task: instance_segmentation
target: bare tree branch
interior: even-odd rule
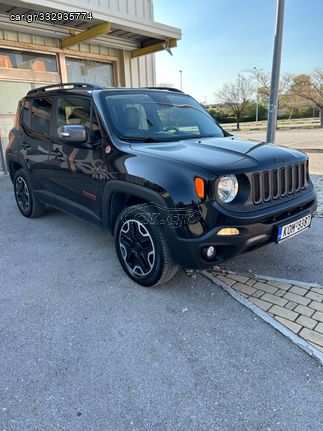
[[[292,95],[294,95],[306,100],[310,101],[318,107],[320,111],[320,124],[323,128],[323,69],[316,69],[311,75],[305,74],[298,75],[293,77],[289,92]]]
[[[240,130],[240,119],[243,114],[255,91],[253,82],[241,75],[238,75],[237,79],[229,83],[224,83],[220,91],[216,93],[219,100],[229,106],[235,115],[237,120],[237,129]]]

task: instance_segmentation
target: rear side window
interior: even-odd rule
[[[41,98],[37,99],[33,99],[32,103],[31,116],[31,121],[30,126],[32,130],[36,133],[40,135],[49,136],[50,132],[50,121],[53,102],[51,98]]]
[[[31,102],[29,99],[25,99],[23,103],[21,116],[21,120],[23,124],[24,125],[30,127],[30,118],[31,106]]]

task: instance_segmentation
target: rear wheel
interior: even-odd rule
[[[118,218],[115,228],[115,244],[118,257],[121,264],[126,273],[136,282],[144,286],[157,286],[165,283],[171,279],[176,273],[178,266],[173,260],[169,251],[163,231],[159,225],[151,222],[156,211],[154,207],[143,205],[136,205],[122,211]]]
[[[26,217],[31,218],[39,217],[43,214],[45,210],[45,206],[40,202],[38,200],[34,195],[31,187],[31,183],[28,175],[23,169],[19,169],[16,173],[14,177],[14,190],[16,201],[18,208],[22,214]]]

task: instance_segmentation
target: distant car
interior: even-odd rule
[[[53,85],[32,90],[19,102],[15,125],[10,133],[6,156],[18,208],[25,217],[36,217],[43,214],[46,206],[52,206],[102,227],[114,235],[117,255],[124,270],[132,279],[144,286],[156,286],[172,278],[179,265],[188,268],[208,268],[233,256],[273,242],[278,243],[303,231],[309,227],[317,205],[316,194],[309,176],[307,156],[301,152],[271,144],[259,143],[239,139],[225,132],[193,98],[176,89],[140,88],[136,89],[116,88],[106,89],[86,84],[73,83]]]

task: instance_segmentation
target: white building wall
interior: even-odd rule
[[[110,9],[115,12],[126,14],[147,20],[153,20],[153,9],[151,0],[80,0],[76,1],[74,0],[68,3],[71,5],[79,6],[81,5],[88,6],[89,4],[100,7]]]

